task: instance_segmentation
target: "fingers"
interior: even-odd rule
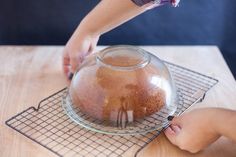
[[[178,145],[179,141],[178,142],[178,137],[180,133],[181,129],[181,117],[179,117],[169,116],[168,119],[170,121],[170,125],[164,132],[166,136],[171,143],[175,145]]]
[[[73,76],[73,75],[77,69],[79,65],[83,60],[84,57],[81,57],[80,53],[73,53],[76,55],[71,54],[73,55],[69,55],[68,51],[65,48],[63,55],[63,71],[66,76],[68,80],[71,80]]]
[[[172,144],[177,145],[178,143],[178,136],[181,130],[181,128],[177,125],[170,125],[164,132],[166,136]]]
[[[62,60],[63,64],[63,70],[64,74],[68,77],[68,76],[70,72],[70,58],[67,52],[65,51],[67,50],[64,50],[63,57],[63,62]]]

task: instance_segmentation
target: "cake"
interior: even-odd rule
[[[73,105],[79,109],[82,113],[97,120],[103,121],[107,121],[115,123],[119,123],[123,121],[132,122],[132,121],[142,119],[153,114],[157,112],[165,105],[166,97],[164,90],[156,84],[150,83],[150,79],[154,76],[159,76],[160,74],[159,70],[154,68],[150,65],[146,65],[145,67],[141,68],[137,68],[133,70],[115,70],[112,68],[105,66],[101,66],[97,68],[91,66],[81,69],[76,77],[76,82],[74,81],[70,88],[70,95]],[[134,58],[125,57],[108,57],[104,59],[104,63],[109,65],[116,66],[125,67],[135,65],[138,60]]]

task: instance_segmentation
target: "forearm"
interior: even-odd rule
[[[82,21],[79,26],[78,32],[79,31],[84,31],[94,35],[98,36],[109,31],[114,28],[118,26],[132,18],[140,14],[146,10],[146,6],[140,7],[136,5],[130,0],[102,0]]]
[[[216,111],[215,117],[215,121],[214,123],[216,124],[216,128],[220,134],[230,139],[231,139],[236,142],[236,111],[224,109],[218,109],[218,111]]]

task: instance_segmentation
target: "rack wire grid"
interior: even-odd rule
[[[88,130],[73,122],[65,113],[62,107],[62,98],[67,93],[67,89],[65,88],[50,96],[44,99],[38,104],[37,108],[33,107],[30,107],[6,121],[6,125],[51,151],[57,155],[63,157],[85,156],[98,157],[112,156],[110,157],[124,156],[131,151],[133,156],[137,156],[138,154],[143,148],[160,134],[161,130],[151,132],[144,134],[123,136],[113,135],[109,135],[98,133]],[[188,69],[165,61],[165,63],[168,67],[171,73],[180,94],[179,105],[177,109],[177,113],[181,114],[194,104],[200,102],[205,98],[205,94],[219,81],[213,78]]]

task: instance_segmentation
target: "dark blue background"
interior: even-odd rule
[[[107,45],[114,44],[156,45],[218,45],[223,53],[226,60],[235,76],[236,76],[236,0],[182,0],[179,8],[173,8],[168,6],[156,8],[141,15],[118,28],[102,36],[99,44]],[[99,1],[97,0],[0,0],[0,44],[29,45],[37,45],[41,44],[50,45],[54,45],[65,44],[74,30],[81,20]]]

